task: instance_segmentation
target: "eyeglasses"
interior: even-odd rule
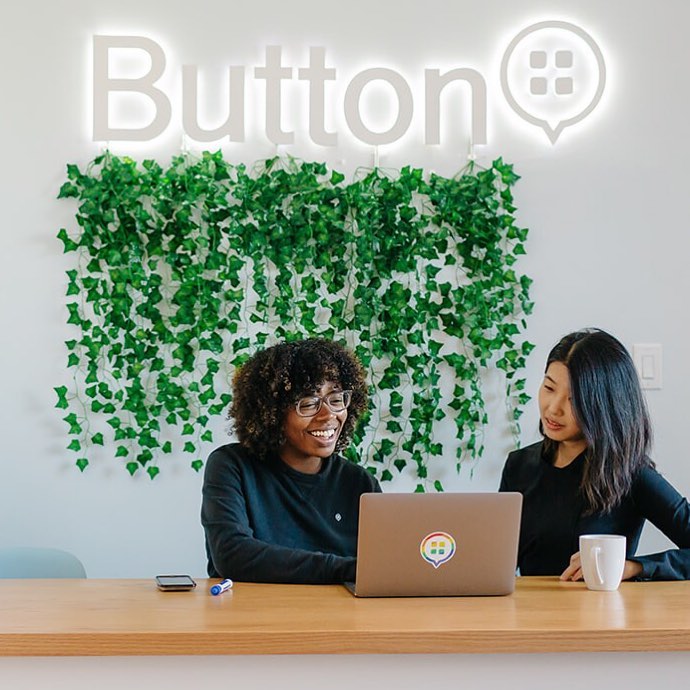
[[[342,412],[350,405],[352,390],[345,390],[343,391],[336,391],[322,397],[314,396],[302,398],[295,403],[295,408],[298,415],[302,417],[311,417],[316,415],[320,410],[324,402],[329,410],[334,413]]]

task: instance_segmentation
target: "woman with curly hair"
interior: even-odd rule
[[[204,475],[201,518],[205,533],[209,576],[245,581],[295,583],[336,583],[354,580],[360,494],[381,491],[377,481],[370,473],[336,453],[348,445],[357,420],[367,407],[368,397],[363,369],[352,353],[341,345],[321,338],[277,344],[255,354],[235,373],[230,415],[239,442],[221,446],[210,455]]]

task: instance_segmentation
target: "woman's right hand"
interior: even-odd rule
[[[560,576],[560,579],[564,581],[578,581],[584,579],[581,567],[580,553],[578,552],[571,556],[570,563]],[[628,580],[639,576],[642,571],[642,566],[639,562],[632,560],[626,560],[623,573],[622,580]]]
[[[583,580],[583,575],[581,565],[580,553],[577,552],[571,556],[569,565],[560,576],[560,579],[566,581],[576,581]]]

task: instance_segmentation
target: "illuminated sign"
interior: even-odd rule
[[[601,50],[593,38],[578,26],[562,21],[545,21],[530,26],[518,33],[505,51],[501,66],[501,87],[510,106],[520,117],[544,130],[551,142],[555,143],[562,131],[567,127],[578,123],[592,112],[601,99],[606,81],[606,68]]]
[[[323,146],[338,146],[339,132],[327,130],[326,115],[332,108],[326,88],[338,84],[343,95],[340,103],[349,134],[362,143],[378,146],[396,143],[408,133],[419,97],[403,74],[389,67],[370,67],[355,74],[345,85],[338,82],[338,69],[327,64],[325,47],[310,47],[307,64],[296,68],[285,64],[282,46],[266,46],[264,63],[251,69],[244,66],[228,66],[226,81],[218,91],[226,99],[210,127],[208,115],[200,105],[199,66],[182,65],[179,95],[169,72],[167,54],[161,45],[149,37],[130,35],[98,35],[93,37],[93,139],[99,141],[150,141],[166,132],[175,119],[185,135],[196,142],[245,142],[247,90],[262,91],[265,97],[264,134],[274,145],[289,145],[295,142],[295,131],[284,126],[283,88],[303,81],[308,91],[307,130],[312,143]],[[508,104],[522,119],[543,129],[553,144],[565,127],[578,123],[595,108],[603,93],[606,70],[601,50],[587,32],[572,24],[554,21],[537,23],[519,32],[506,48],[501,65],[500,83]],[[423,99],[424,144],[441,144],[441,113],[444,94],[459,87],[470,121],[471,144],[487,144],[487,84],[481,72],[464,66],[443,71],[434,67],[423,69]],[[367,108],[367,97],[373,87],[387,90],[393,116],[381,125],[371,107]]]
[[[166,70],[166,56],[161,46],[150,38],[138,36],[94,36],[93,97],[93,140],[148,141],[162,134],[170,125],[172,118],[171,100],[157,83]],[[377,67],[367,69],[355,75],[346,87],[343,106],[346,121],[351,134],[363,143],[377,145],[390,144],[404,136],[412,120],[414,106],[411,88],[403,76],[392,69]],[[226,120],[213,129],[203,129],[199,124],[198,101],[198,67],[187,65],[182,67],[182,126],[185,133],[195,141],[208,142],[227,138],[234,142],[245,142],[245,111],[246,67],[229,67],[229,94]],[[443,74],[437,69],[425,69],[425,144],[440,144],[440,100],[442,91],[454,82],[464,82],[470,85],[472,102],[472,134],[475,144],[486,144],[486,84],[481,74],[471,69],[455,69]],[[264,64],[253,69],[254,80],[265,84],[265,133],[268,140],[277,145],[294,143],[294,132],[282,129],[282,83],[294,79],[294,69],[283,64],[281,46],[268,46]],[[314,143],[326,146],[336,146],[338,133],[325,130],[325,82],[337,80],[337,69],[326,67],[325,48],[311,47],[308,65],[297,70],[297,78],[309,84],[309,135]],[[393,124],[383,131],[374,131],[364,120],[361,110],[362,95],[367,86],[376,81],[385,82],[392,90],[397,101],[397,115]],[[142,126],[116,127],[111,126],[110,95],[123,92],[143,97],[153,109],[151,120]],[[149,59],[148,71],[140,77],[111,78],[110,52],[116,49],[143,52]]]

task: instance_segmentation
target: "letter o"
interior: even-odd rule
[[[346,122],[351,132],[356,138],[365,143],[375,145],[389,144],[395,142],[405,134],[411,123],[413,112],[413,98],[411,90],[405,79],[396,71],[384,68],[370,68],[359,73],[351,80],[345,92],[344,105]],[[363,122],[360,111],[360,101],[362,92],[366,85],[375,80],[382,80],[387,82],[394,88],[398,101],[398,115],[393,126],[386,131],[380,133],[371,131]]]

